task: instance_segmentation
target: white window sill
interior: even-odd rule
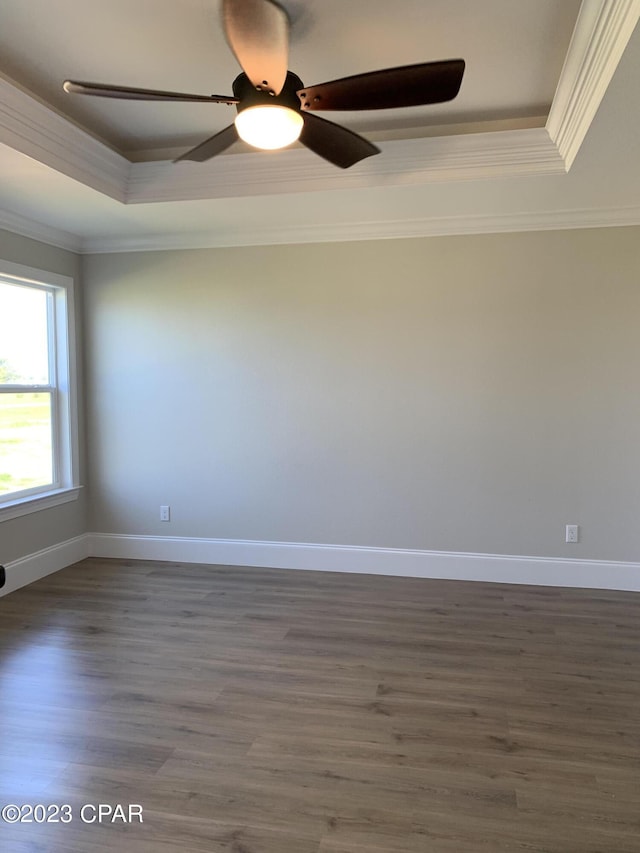
[[[32,495],[21,498],[0,503],[0,522],[43,510],[77,500],[82,486],[60,489],[36,495]]]

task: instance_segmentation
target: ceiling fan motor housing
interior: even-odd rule
[[[289,71],[286,77],[285,83],[280,93],[276,95],[267,82],[264,82],[264,87],[255,87],[245,73],[240,73],[233,83],[233,95],[239,102],[236,106],[238,112],[257,106],[271,106],[275,105],[288,108],[301,113],[301,103],[297,92],[305,87],[298,76]]]

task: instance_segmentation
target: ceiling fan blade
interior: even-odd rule
[[[373,155],[380,153],[380,149],[364,138],[344,127],[311,114],[304,114],[304,124],[299,140],[307,147],[315,153],[337,166],[344,169],[348,168],[361,160]]]
[[[455,98],[461,86],[465,65],[463,59],[455,59],[380,70],[339,79],[298,90],[303,110],[371,110],[415,106],[443,102]]]
[[[285,10],[277,3],[272,0],[222,0],[222,17],[226,40],[243,70],[254,86],[279,94],[284,86],[288,68],[289,18]]]
[[[231,124],[223,130],[203,142],[194,148],[188,151],[173,161],[175,163],[188,160],[199,162],[203,162],[214,157],[222,152],[239,139],[235,124]]]
[[[238,104],[238,98],[218,95],[200,95],[125,87],[119,87],[97,83],[66,80],[63,85],[64,90],[69,93],[121,99],[200,102]]]

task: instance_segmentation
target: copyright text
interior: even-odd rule
[[[122,824],[143,823],[143,807],[138,804],[95,804],[87,803],[75,808],[68,804],[6,804],[0,810],[0,818],[3,822],[11,824],[22,823],[71,823],[75,818],[86,824]]]

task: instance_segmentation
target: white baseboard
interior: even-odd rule
[[[170,562],[262,567],[429,578],[567,587],[640,591],[640,563],[482,554],[352,546],[177,537],[142,536],[96,533],[87,533],[6,564],[6,584],[0,591],[0,597],[87,557],[154,560]]]
[[[83,559],[89,556],[90,534],[84,534],[5,564],[6,576],[6,583],[0,590],[0,596],[6,595],[18,589]]]
[[[92,556],[111,558],[152,560],[223,565],[264,567],[431,578],[570,587],[640,591],[640,563],[554,558],[548,558],[366,547],[217,539],[125,535],[94,533],[89,535],[89,549]]]

